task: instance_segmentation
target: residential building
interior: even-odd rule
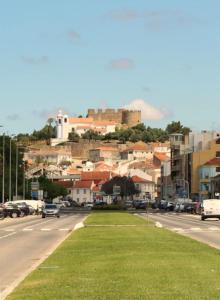
[[[42,163],[49,164],[58,165],[62,163],[69,162],[69,163],[73,161],[71,150],[67,149],[54,148],[48,147],[44,147],[40,148],[30,148],[26,153],[25,151],[24,160],[32,161],[32,163],[36,163],[37,164]]]
[[[211,198],[212,192],[212,188],[211,184],[212,178],[217,177],[219,174],[220,176],[220,157],[215,157],[201,166],[199,169],[199,190],[200,200],[209,199]]]
[[[102,181],[107,181],[109,180],[114,176],[116,175],[109,171],[93,171],[91,172],[82,172],[81,175],[81,180],[84,181],[93,181],[96,185],[100,183]]]
[[[151,181],[145,179],[138,176],[132,176],[132,180],[134,183],[135,187],[138,192],[133,198],[135,200],[139,200],[154,199],[155,195],[155,183]]]
[[[72,199],[76,201],[80,204],[87,202],[93,202],[93,192],[94,182],[92,181],[87,180],[87,181],[80,180],[75,182],[71,192]]]
[[[140,160],[148,158],[153,158],[153,152],[149,147],[147,144],[140,142],[142,143],[137,143],[121,152],[121,159],[124,160],[129,160],[127,161],[136,160]]]
[[[195,198],[199,199],[200,195],[200,167],[205,166],[203,165],[215,158],[219,159],[220,157],[220,138],[218,138],[218,139],[210,141],[207,149],[195,152],[192,153],[191,165],[192,179],[192,196]]]

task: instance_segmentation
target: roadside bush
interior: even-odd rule
[[[126,208],[121,205],[117,204],[106,204],[104,205],[97,205],[93,206],[92,210],[108,210],[106,211],[113,210],[125,210]]]

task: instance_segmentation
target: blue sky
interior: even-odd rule
[[[119,0],[105,1],[101,0],[61,1],[56,0],[38,1],[29,0],[9,1],[0,0],[0,97],[1,101],[0,122],[9,133],[26,132],[41,128],[49,116],[55,115],[56,111],[60,108],[71,115],[86,114],[87,108],[108,108],[142,105],[144,111],[145,123],[155,127],[165,127],[169,121],[178,120],[196,130],[205,129],[220,129],[219,113],[220,109],[220,62],[219,58],[220,48],[220,2],[216,0],[173,1],[169,0],[148,1],[144,0],[128,1]]]

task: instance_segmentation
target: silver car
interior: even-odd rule
[[[48,217],[50,216],[54,216],[58,218],[60,217],[60,210],[57,206],[56,204],[46,204],[43,209],[42,212],[42,218]]]

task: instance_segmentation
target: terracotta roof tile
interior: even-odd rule
[[[214,158],[204,164],[204,165],[208,166],[206,165],[215,166],[220,166],[220,158],[216,157],[217,158]]]
[[[140,177],[135,175],[136,176],[132,176],[132,181],[135,183],[153,183],[153,182]]]

